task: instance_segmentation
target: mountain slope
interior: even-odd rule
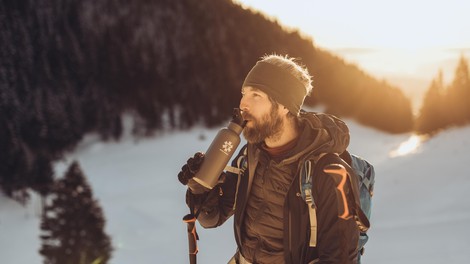
[[[451,263],[460,264],[470,257],[467,248],[470,244],[470,229],[466,228],[470,217],[470,205],[465,194],[470,188],[470,181],[465,166],[469,158],[468,149],[470,141],[465,139],[470,131],[470,127],[460,128],[445,132],[423,143],[414,153],[391,159],[390,153],[407,140],[409,135],[390,135],[358,125],[348,120],[352,133],[351,151],[365,157],[375,165],[376,177],[372,225],[363,263],[407,263],[414,264]],[[115,249],[111,264],[144,263],[188,263],[186,226],[181,220],[188,211],[184,203],[185,187],[180,185],[176,178],[178,170],[188,157],[196,151],[206,149],[217,130],[195,128],[188,132],[168,133],[155,138],[136,141],[132,136],[125,136],[125,140],[117,144],[100,142],[96,136],[88,136],[79,146],[77,151],[67,156],[65,160],[55,165],[56,174],[61,175],[73,160],[78,160],[89,179],[95,194],[103,208],[107,221],[106,230],[111,236]],[[0,198],[0,252],[4,263],[28,264],[41,262],[36,250],[39,246],[37,209],[40,201],[34,199],[25,209],[6,198]],[[201,263],[225,263],[235,250],[232,226],[230,221],[222,227],[210,230],[197,227],[200,236],[198,257]],[[23,242],[14,244],[19,238]],[[206,139],[200,141],[202,134]]]

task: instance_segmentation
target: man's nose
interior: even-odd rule
[[[248,111],[248,108],[249,110],[247,99],[246,101],[245,97],[242,97],[240,101],[240,103],[239,108],[243,111]]]

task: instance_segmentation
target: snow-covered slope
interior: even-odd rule
[[[350,125],[352,137],[350,150],[366,158],[376,166],[376,183],[373,208],[372,228],[363,263],[411,263],[415,264],[466,263],[470,257],[470,200],[467,196],[470,189],[470,173],[465,169],[470,160],[470,127],[452,129],[424,142],[412,152],[401,156],[391,155],[402,143],[407,141],[412,135],[390,135],[360,126],[351,121],[346,121]],[[111,264],[152,263],[188,263],[188,251],[186,227],[181,218],[188,212],[184,202],[185,188],[178,182],[176,175],[188,157],[197,151],[205,151],[217,131],[197,128],[187,132],[168,132],[149,139],[136,141],[127,135],[120,143],[101,143],[93,136],[88,136],[73,154],[69,155],[66,160],[56,164],[57,175],[61,176],[72,160],[78,160],[84,172],[88,177],[96,197],[103,208],[107,219],[106,230],[112,237],[115,249]],[[0,196],[0,262],[10,264],[29,264],[42,263],[42,258],[37,252],[40,246],[39,233],[39,201],[35,195],[26,207]],[[235,250],[231,220],[222,227],[210,230],[197,226],[200,238],[198,259],[200,263],[226,263]]]

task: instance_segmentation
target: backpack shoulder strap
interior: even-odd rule
[[[224,170],[238,175],[244,172],[245,169],[246,171],[247,165],[247,145],[245,145],[240,151],[239,153],[232,164],[233,166],[227,165]]]
[[[358,180],[354,170],[352,169],[350,165],[336,154],[329,153],[325,153],[311,159],[307,159],[301,167],[300,172],[300,189],[302,197],[308,206],[310,221],[310,236],[309,247],[316,247],[317,237],[317,225],[316,210],[317,208],[312,194],[313,180],[313,175],[318,175],[319,171],[317,170],[322,170],[326,173],[332,175],[338,175],[344,179],[344,184],[348,184],[351,190],[348,197],[345,192],[342,193],[342,197],[345,201],[345,210],[342,215],[343,218],[353,217],[361,231],[366,232],[370,225],[368,219],[360,207]],[[349,211],[348,200],[352,202],[351,212]]]
[[[312,160],[306,160],[302,166],[300,172],[300,189],[303,200],[307,203],[309,213],[310,227],[310,234],[309,247],[316,247],[317,237],[317,226],[316,209],[316,205],[313,197],[312,190],[313,163]]]
[[[323,153],[310,159],[305,160],[301,167],[300,172],[300,189],[303,200],[307,203],[309,214],[310,228],[310,232],[309,247],[316,247],[317,239],[317,224],[316,209],[317,209],[314,198],[312,193],[313,181],[313,175],[315,175],[314,171],[317,166],[319,162],[327,153]]]

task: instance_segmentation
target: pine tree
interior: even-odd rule
[[[455,73],[453,81],[448,90],[448,106],[452,111],[451,116],[454,124],[459,125],[464,124],[470,121],[470,74],[468,64],[464,56],[461,56],[457,67]]]
[[[426,134],[430,134],[434,133],[448,125],[447,114],[446,108],[444,104],[444,88],[442,72],[439,72],[438,76],[432,82],[425,95],[422,107],[421,107],[419,115],[416,122],[416,129],[419,133]]]
[[[104,264],[110,259],[112,248],[110,238],[104,231],[105,221],[103,213],[98,203],[93,197],[91,188],[86,179],[77,162],[73,162],[68,169],[63,179],[58,180],[49,196],[48,202],[44,209],[41,225],[42,235],[41,233],[42,246],[39,252],[43,255],[45,264]]]

